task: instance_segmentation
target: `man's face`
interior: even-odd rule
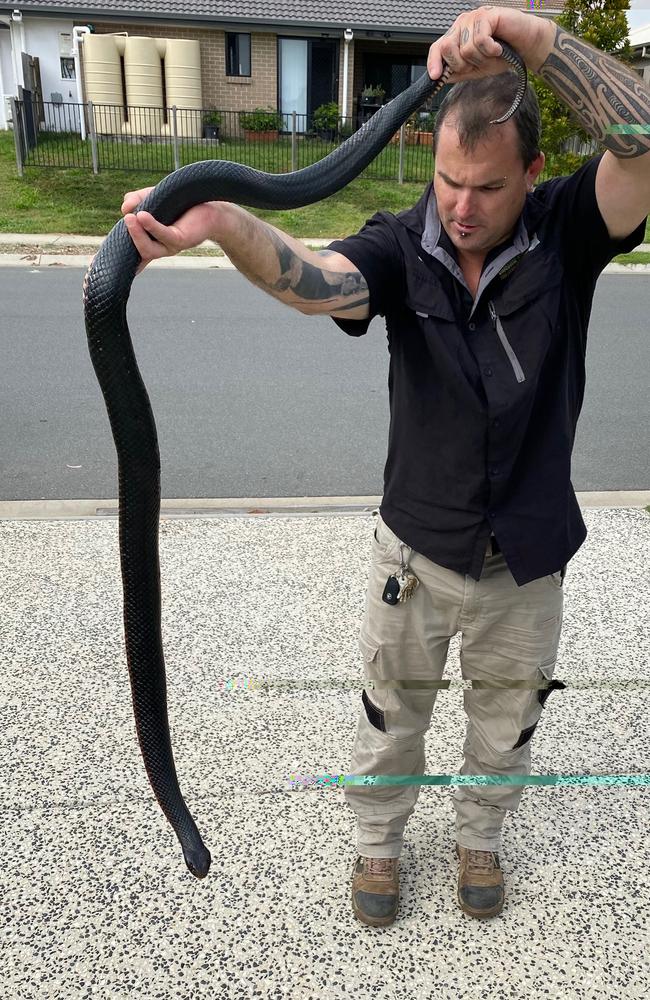
[[[513,230],[525,202],[526,194],[543,167],[545,158],[542,152],[525,172],[518,148],[516,128],[512,120],[491,127],[489,135],[470,154],[460,146],[454,121],[451,117],[443,123],[438,140],[435,162],[434,187],[439,215],[444,228],[457,249],[466,259],[480,265],[489,250],[505,240]]]

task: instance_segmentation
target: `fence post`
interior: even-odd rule
[[[177,120],[177,106],[173,105],[171,109],[172,113],[172,129],[173,145],[174,169],[178,170],[180,166],[179,150],[178,145]]]
[[[94,174],[99,174],[99,169],[97,139],[95,128],[94,111],[93,101],[88,101],[87,104],[88,109],[89,125],[91,144],[93,171]]]
[[[21,136],[21,126],[19,122],[17,102],[15,98],[11,96],[10,100],[13,125],[15,148],[18,175],[22,177],[24,175],[23,154]]]
[[[404,155],[405,133],[405,122],[400,126],[399,149],[398,181],[401,186],[404,182]]]
[[[291,146],[291,167],[292,171],[297,170],[297,142],[296,119],[296,113],[295,109],[292,113],[292,123]]]

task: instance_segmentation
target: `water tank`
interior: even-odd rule
[[[198,138],[202,133],[202,117],[199,110],[202,106],[200,51],[200,44],[197,40],[175,39],[165,39],[166,48],[164,56],[166,97],[167,108],[177,105],[177,133],[179,137],[191,137]],[[170,129],[162,128],[167,135]]]
[[[86,100],[94,103],[95,132],[102,134],[117,135],[121,134],[124,118],[123,108],[124,102],[120,56],[114,35],[89,34],[84,37],[83,50],[83,63]]]
[[[163,98],[161,57],[164,53],[165,40],[138,36],[130,36],[125,39],[124,56],[124,69],[129,120],[123,126],[124,133],[132,135],[149,136],[160,135],[163,121]]]

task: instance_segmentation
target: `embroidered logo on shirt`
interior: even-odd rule
[[[503,279],[515,268],[520,261],[523,255],[520,254],[508,263],[498,272],[498,276]]]

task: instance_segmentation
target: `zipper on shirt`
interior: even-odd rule
[[[493,302],[489,300],[488,305],[490,313],[495,329],[511,363],[518,382],[525,382],[525,375],[513,349],[508,340],[500,319],[496,312]]]

